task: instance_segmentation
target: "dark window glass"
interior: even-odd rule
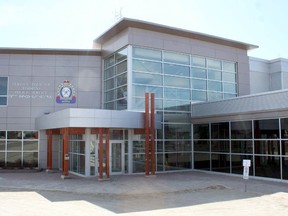
[[[6,139],[6,131],[0,131],[0,139]]]
[[[270,139],[279,138],[279,123],[278,119],[272,119],[270,120],[255,120],[254,123],[254,138],[259,139]]]
[[[221,123],[212,123],[211,126],[211,135],[212,139],[229,139],[229,124],[228,122],[225,122]]]
[[[261,141],[254,141],[254,148],[255,154],[264,154],[275,155],[279,155],[280,153],[280,142],[275,140],[265,140]]]
[[[288,139],[288,118],[284,118],[286,119],[281,119],[281,137],[285,139]]]
[[[5,140],[0,140],[0,151],[5,151]]]
[[[164,163],[163,158],[163,154],[157,154],[157,171],[163,171],[164,170],[164,166],[163,161]]]
[[[210,135],[209,130],[209,124],[194,124],[193,127],[194,137],[192,138],[197,139],[208,139],[210,138],[209,133]]]
[[[5,152],[0,152],[0,167],[5,167]]]
[[[145,172],[145,154],[133,154],[133,173]]]
[[[238,140],[236,141],[231,141],[231,152],[234,153],[251,154],[253,153],[253,146],[252,141],[242,140]]]
[[[178,152],[191,151],[191,142],[189,141],[182,141],[176,140],[178,141],[165,141],[164,144],[165,152]]]
[[[240,121],[238,122],[231,122],[231,138],[234,139],[252,139],[252,122],[250,121]]]
[[[145,153],[145,141],[133,141],[133,153]]]
[[[190,139],[191,137],[191,129],[190,124],[165,124],[164,127],[165,139]]]
[[[24,152],[23,155],[23,166],[26,167],[38,167],[38,152]]]
[[[232,173],[239,174],[243,174],[243,160],[246,159],[247,159],[251,160],[251,166],[249,168],[249,176],[253,176],[253,161],[252,156],[248,155],[231,155],[232,167]]]
[[[165,112],[165,122],[178,123],[190,123],[191,119],[190,121],[190,114],[188,113],[181,113],[169,112]]]
[[[10,139],[22,139],[22,131],[8,131],[7,134],[7,138]]]
[[[288,141],[282,141],[282,155],[288,155]]]
[[[24,131],[23,134],[23,138],[26,139],[38,139],[38,132],[36,131]]]
[[[158,141],[156,142],[157,148],[157,152],[163,152],[163,141]]]
[[[282,160],[282,175],[283,179],[284,179],[288,180],[288,157],[283,157]]]
[[[210,154],[208,153],[194,153],[194,168],[197,169],[206,170],[210,170]]]
[[[123,130],[111,130],[110,133],[110,139],[113,140],[123,140],[124,138]]]
[[[212,141],[211,144],[211,152],[230,152],[230,150],[229,141],[224,141],[219,140],[215,141]]]
[[[192,161],[191,153],[166,153],[165,156],[165,169],[166,171],[171,170],[191,169]]]
[[[212,171],[220,172],[229,173],[230,173],[230,155],[226,154],[213,154],[211,155]]]
[[[275,156],[255,156],[255,176],[267,177],[274,178],[280,178],[280,168],[279,157]]]
[[[194,151],[200,151],[209,152],[210,150],[210,143],[209,141],[201,140],[197,140],[195,141],[194,139]]]
[[[168,111],[168,110],[173,111],[182,111],[189,112],[191,110],[191,106],[190,101],[187,100],[187,101],[168,100],[165,100],[164,103],[164,109]]]

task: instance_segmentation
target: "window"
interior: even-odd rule
[[[7,105],[7,101],[8,87],[8,77],[0,77],[0,106],[3,105]]]
[[[0,131],[0,167],[7,167],[9,168],[14,167],[21,168],[25,167],[29,167],[33,168],[38,167],[38,156],[39,136],[38,131]]]

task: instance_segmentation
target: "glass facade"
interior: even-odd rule
[[[156,97],[156,107],[158,110],[189,111],[189,105],[191,101],[212,101],[235,97],[237,96],[237,66],[236,62],[230,62],[217,59],[213,59],[181,53],[177,53],[163,50],[149,49],[138,47],[132,47],[132,75],[133,89],[132,94],[133,98],[132,105],[132,109],[137,110],[142,110],[144,105],[144,98],[145,92],[154,92]]]
[[[144,100],[145,92],[155,93],[155,108],[157,112],[161,117],[162,128],[157,131],[157,137],[156,141],[157,145],[157,171],[179,170],[192,168],[192,149],[191,124],[190,120],[191,112],[191,101],[210,101],[223,99],[237,96],[236,63],[186,54],[162,50],[142,48],[143,47],[132,47],[132,99],[131,104],[132,110],[144,110]],[[144,137],[139,141],[133,141],[133,151],[136,151],[134,147],[136,145],[139,152],[139,145],[143,154],[145,153]],[[144,161],[144,155],[139,156],[134,155],[133,160],[139,167],[139,161]],[[142,162],[142,167],[134,169],[133,171],[144,172],[144,166]]]
[[[227,122],[203,124],[193,124],[194,148],[194,168],[197,169],[237,174],[243,174],[243,168],[242,163],[243,159],[251,159],[250,175],[254,176],[281,179],[287,179],[288,175],[287,163],[288,159],[288,131],[288,118],[283,118],[281,119],[273,119]]]
[[[158,172],[171,170],[196,169],[226,173],[243,174],[242,160],[251,159],[250,175],[255,176],[282,179],[288,179],[287,165],[288,157],[288,119],[272,119],[223,122],[214,122],[203,124],[191,124],[191,102],[221,100],[238,96],[237,78],[237,63],[219,59],[215,59],[170,51],[129,46],[104,60],[104,103],[106,109],[128,109],[138,111],[144,111],[145,97],[145,92],[155,93],[155,108],[158,115],[161,119],[161,128],[156,131],[156,168]],[[131,138],[125,141],[125,171],[132,170],[133,173],[145,172],[145,136],[133,134]],[[126,91],[126,97],[117,94],[117,89],[125,85],[125,90],[130,89],[131,93]],[[119,101],[125,98],[125,106],[120,106]],[[123,76],[122,82],[119,81],[118,76]],[[132,162],[129,170],[129,156]],[[118,67],[122,68],[121,72],[117,73]],[[131,144],[131,155],[128,150]],[[116,56],[121,56],[118,61]]]
[[[38,148],[39,138],[38,131],[0,131],[0,167],[5,168],[11,168],[18,167],[16,168],[27,167],[32,167],[30,168],[38,167]]]
[[[190,121],[191,113],[191,101],[213,101],[237,96],[237,63],[187,54],[155,49],[129,46],[115,53],[104,60],[104,108],[120,110],[127,109],[140,111],[144,111],[145,96],[145,92],[155,93],[155,108],[157,113],[161,118],[162,128],[157,130],[156,140],[157,162],[157,171],[192,169],[192,136],[191,138],[192,125]],[[132,158],[132,173],[145,172],[145,137],[142,135],[133,135],[131,140]],[[129,155],[125,147],[125,166],[128,166]],[[125,94],[117,94],[125,88]],[[221,148],[221,144],[215,143],[216,147]],[[126,92],[128,88],[132,92]],[[129,80],[133,81],[128,83]]]

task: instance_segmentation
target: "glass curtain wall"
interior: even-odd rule
[[[0,131],[0,167],[5,168],[20,168],[29,167],[34,168],[38,167],[38,150],[39,140],[38,131]]]
[[[120,50],[104,60],[104,108],[112,110],[123,110],[127,109],[127,48],[123,48],[125,49]]]
[[[132,61],[127,64],[127,60],[128,47],[120,50],[104,60],[104,107],[107,109],[114,109],[116,110],[127,109],[127,77],[128,65],[131,65],[132,72],[130,73],[132,82],[131,87],[132,92],[128,93],[131,100],[129,106],[133,110],[144,111],[145,101],[145,92],[155,93],[155,106],[156,112],[161,116],[162,128],[157,130],[156,140],[157,162],[157,171],[162,171],[188,169],[192,169],[192,148],[191,125],[190,121],[191,113],[191,101],[210,101],[233,97],[237,97],[237,63],[187,54],[155,49],[150,49],[134,46],[136,47],[130,47],[132,56],[129,56],[128,60]],[[133,135],[133,156],[133,172],[144,172],[145,140],[144,136]]]
[[[197,169],[221,172],[239,174],[243,174],[243,168],[242,163],[243,159],[251,159],[250,175],[255,176],[279,179],[288,179],[288,149],[288,118],[283,118],[281,119],[273,119],[227,122],[203,124],[193,124],[194,146],[194,168]]]

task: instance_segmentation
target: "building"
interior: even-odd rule
[[[28,49],[0,48],[0,164],[1,168],[22,167],[34,167],[46,169],[62,169],[64,178],[70,172],[83,176],[97,176],[101,179],[107,177],[111,174],[152,173],[194,169],[235,174],[242,174],[242,159],[251,159],[250,176],[288,180],[288,93],[287,89],[288,59],[265,60],[248,57],[247,51],[258,46],[186,30],[130,19],[123,19],[93,41],[93,49],[87,50],[43,49]],[[148,104],[150,99],[145,101],[146,92],[153,93],[150,115]],[[152,145],[151,149],[146,147],[147,143]],[[155,109],[156,120],[152,117]],[[151,116],[151,123],[146,124]]]

